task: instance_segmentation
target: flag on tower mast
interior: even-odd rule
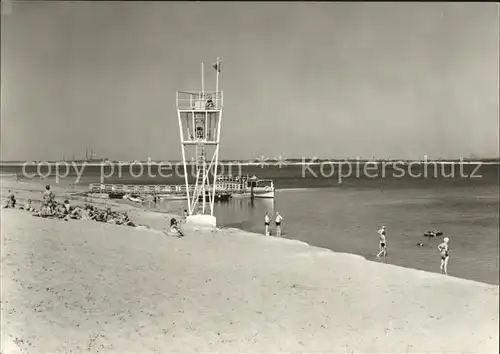
[[[221,61],[218,60],[217,63],[213,64],[213,68],[219,72],[221,72]]]

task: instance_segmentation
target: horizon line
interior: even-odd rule
[[[500,157],[481,157],[473,158],[469,157],[431,158],[416,159],[406,158],[360,158],[362,157],[334,158],[303,157],[301,158],[284,158],[280,159],[276,158],[269,158],[261,161],[259,158],[249,159],[220,159],[219,162],[235,162],[255,164],[262,164],[273,161],[277,162],[280,161],[286,161],[298,163],[324,162],[335,161],[360,161],[367,162],[371,161],[384,162],[395,162],[400,161],[409,162],[416,161],[420,162],[425,161],[439,162],[454,161],[462,161],[477,162],[490,161],[500,162]],[[52,164],[65,162],[66,163],[89,163],[93,164],[114,163],[124,163],[128,164],[153,162],[157,163],[176,162],[182,162],[182,159],[176,159],[154,160],[149,158],[145,160],[121,160],[99,159],[91,159],[53,160],[0,160],[0,165],[35,163],[43,163]]]

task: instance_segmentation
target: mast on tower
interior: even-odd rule
[[[187,222],[215,227],[216,221],[214,214],[214,206],[219,152],[221,123],[223,103],[223,95],[219,88],[220,61],[217,57],[217,62],[212,66],[216,71],[216,91],[205,91],[203,67],[202,63],[202,89],[197,92],[193,91],[189,92],[177,91],[176,104],[180,133],[180,137],[188,205],[188,213]],[[188,161],[192,161],[192,170],[188,171]]]

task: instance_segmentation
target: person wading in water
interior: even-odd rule
[[[270,236],[270,230],[269,232],[270,222],[271,220],[269,216],[269,213],[266,212],[265,217],[265,221],[264,219],[265,225],[265,234],[266,236]]]
[[[380,238],[379,243],[379,247],[380,251],[377,255],[376,257],[379,258],[382,254],[385,259],[387,256],[387,249],[386,232],[386,228],[387,227],[383,226],[382,227],[378,232]]]
[[[440,251],[441,258],[441,262],[440,269],[441,273],[447,275],[447,269],[449,258],[449,239],[450,238],[446,237],[443,239],[443,243],[442,243],[438,246],[438,250]]]
[[[281,225],[283,218],[278,211],[276,214],[275,225],[276,223],[276,235],[277,237],[281,237],[281,233],[282,229]]]

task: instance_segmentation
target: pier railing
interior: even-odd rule
[[[103,184],[95,183],[89,185],[89,190],[94,193],[118,193],[142,195],[163,194],[186,194],[186,185],[135,185],[113,184]],[[217,182],[214,189],[218,192],[241,192],[245,190],[244,185],[239,183],[231,183]],[[194,192],[194,186],[192,185],[188,187],[190,192]]]
[[[138,194],[148,194],[171,193],[185,193],[186,189],[185,185],[134,185],[112,184],[89,184],[89,190],[93,192],[100,193],[115,193]]]

